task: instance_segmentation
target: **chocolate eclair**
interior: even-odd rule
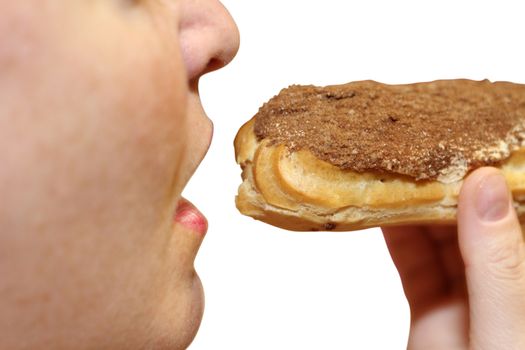
[[[242,181],[236,201],[237,207],[244,214],[282,228],[299,231],[318,230],[352,230],[378,226],[431,223],[454,223],[456,216],[457,200],[463,179],[474,169],[484,166],[494,166],[501,169],[512,191],[515,207],[520,217],[525,219],[525,85],[506,82],[475,81],[460,79],[398,85],[389,85],[371,81],[362,81],[323,87],[294,85],[284,89],[262,106],[254,117],[240,128],[234,143],[237,162],[242,166]]]

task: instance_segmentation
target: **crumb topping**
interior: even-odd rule
[[[507,158],[511,151],[525,145],[525,85],[503,82],[460,80],[441,80],[432,82],[401,85],[388,85],[370,81],[361,81],[342,85],[322,87],[294,85],[284,89],[261,107],[255,118],[255,133],[258,140],[269,138],[273,144],[284,144],[291,150],[308,149],[318,158],[341,168],[361,172],[371,171],[401,174],[420,180],[431,180],[457,173],[456,168],[459,163],[463,173],[480,166],[493,165]]]

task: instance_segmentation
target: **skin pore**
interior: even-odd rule
[[[228,12],[217,0],[153,0],[133,1],[112,0],[22,1],[0,4],[0,145],[0,192],[3,200],[0,212],[0,348],[107,349],[183,349],[191,342],[199,325],[203,309],[202,287],[193,267],[193,261],[206,229],[187,225],[187,219],[173,221],[179,206],[189,209],[183,212],[200,217],[189,202],[181,201],[181,191],[204,156],[211,140],[212,126],[201,106],[197,90],[199,76],[228,64],[236,53],[239,43],[238,31]]]

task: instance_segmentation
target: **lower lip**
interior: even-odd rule
[[[193,231],[198,234],[203,236],[207,233],[208,224],[206,219],[204,215],[190,202],[185,199],[181,199],[178,204],[175,215],[174,220],[186,228]]]

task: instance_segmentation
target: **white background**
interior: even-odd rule
[[[378,229],[345,233],[295,233],[277,229],[240,215],[234,206],[234,197],[241,180],[240,171],[234,160],[233,139],[239,127],[256,113],[260,105],[286,86],[295,83],[325,85],[367,79],[388,83],[406,83],[447,78],[461,78],[503,80],[525,83],[525,10],[521,1],[457,1],[283,0],[224,0],[241,31],[241,48],[234,62],[223,70],[202,78],[201,94],[204,105],[215,126],[215,137],[207,157],[184,192],[209,218],[210,228],[195,264],[206,290],[206,310],[201,328],[190,349],[251,349],[406,349],[409,325],[409,312],[397,273],[391,261]]]

